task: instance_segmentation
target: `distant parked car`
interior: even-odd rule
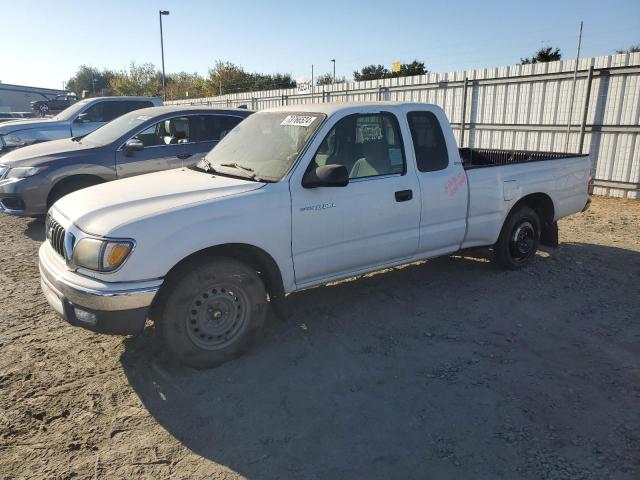
[[[31,102],[31,107],[34,113],[38,114],[39,116],[43,117],[51,113],[58,112],[64,110],[78,101],[76,94],[68,93],[66,94],[58,95],[52,99],[44,100],[39,100]]]
[[[34,119],[18,121],[13,121],[0,125],[0,155],[10,150],[40,142],[73,137],[81,137],[95,130],[106,123],[128,112],[143,108],[162,105],[162,99],[149,97],[98,97],[79,101],[51,119]]]
[[[252,112],[245,110],[224,110],[202,107],[167,106],[142,109],[128,113],[82,138],[64,139],[25,147],[9,153],[0,159],[0,211],[19,216],[36,216],[45,214],[51,205],[67,194],[86,187],[113,180],[156,171],[195,165],[230,131]]]

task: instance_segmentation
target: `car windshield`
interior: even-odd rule
[[[220,142],[197,166],[198,169],[208,171],[212,169],[222,174],[231,174],[258,180],[278,181],[284,177],[296,160],[314,133],[327,116],[321,113],[299,112],[266,112],[253,114],[230,131]]]
[[[153,117],[146,115],[142,115],[134,111],[117,118],[82,138],[81,142],[97,146],[107,145],[117,140],[124,135],[151,119]]]
[[[55,120],[64,120],[62,121],[70,120],[84,107],[92,100],[90,99],[86,99],[73,104],[73,105],[64,110],[54,117]]]

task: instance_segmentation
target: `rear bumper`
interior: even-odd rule
[[[67,270],[62,259],[55,258],[56,254],[46,241],[40,248],[39,263],[41,278],[41,288],[50,306],[64,319],[70,324],[101,333],[128,335],[142,331],[150,307],[163,281],[116,283],[99,282]]]

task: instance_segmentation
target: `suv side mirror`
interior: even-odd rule
[[[75,120],[74,123],[87,123],[91,121],[88,115],[88,113],[84,112],[82,113],[80,113]]]
[[[308,170],[304,176],[302,182],[302,186],[305,188],[328,187],[344,187],[348,185],[349,181],[349,173],[344,165],[330,164]]]
[[[142,141],[138,139],[133,138],[133,139],[128,140],[123,147],[123,151],[125,155],[126,156],[130,156],[133,152],[140,151],[144,149],[144,145]]]

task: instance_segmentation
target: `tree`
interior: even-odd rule
[[[275,89],[295,88],[296,83],[289,74],[278,73],[272,74],[248,73],[242,67],[229,62],[217,61],[215,67],[209,70],[209,89],[216,95],[253,91]]]
[[[545,47],[538,50],[534,56],[530,58],[521,58],[520,64],[524,65],[527,64],[532,64],[550,62],[561,60],[561,52],[559,48]]]
[[[391,77],[391,72],[387,68],[382,65],[376,65],[372,64],[362,68],[360,71],[353,71],[354,80],[357,81],[376,80]]]
[[[171,100],[189,98],[196,98],[209,96],[212,93],[207,82],[203,77],[196,73],[190,74],[186,72],[180,72],[173,74],[168,74],[166,81],[166,99]]]
[[[425,67],[425,63],[415,60],[409,64],[401,64],[399,72],[393,72],[393,76],[397,76],[400,77],[405,76],[424,75],[428,73],[428,71]]]
[[[334,83],[333,76],[331,73],[326,73],[321,75],[316,78],[316,85],[320,86],[325,85],[330,85]],[[346,82],[346,78],[344,77],[336,77],[336,79],[335,83],[337,84]]]
[[[617,54],[621,54],[632,53],[640,52],[640,44],[630,46],[628,49],[619,49],[615,50],[616,55]]]
[[[408,64],[404,63],[400,65],[400,69],[396,72],[392,72],[382,65],[374,65],[374,64],[364,67],[359,71],[354,71],[354,80],[358,81],[383,79],[387,78],[420,75],[428,73],[424,63],[416,60]]]
[[[83,91],[87,92],[88,96],[105,95],[111,94],[110,83],[116,74],[112,71],[105,69],[101,71],[97,68],[85,65],[81,65],[78,70],[66,83],[66,90],[81,95]]]
[[[137,66],[135,62],[131,62],[129,71],[119,71],[109,83],[114,95],[135,96],[160,96],[162,92],[162,75],[153,64],[147,63]]]

